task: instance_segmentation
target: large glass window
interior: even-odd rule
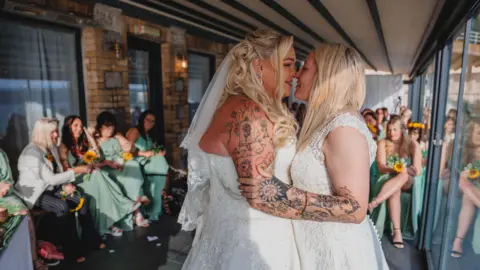
[[[8,154],[12,168],[16,168],[17,159],[24,146],[30,141],[31,131],[36,121],[42,117],[55,117],[62,123],[65,116],[72,114],[79,114],[79,106],[76,32],[70,29],[45,27],[38,23],[30,24],[15,20],[0,18],[0,70],[0,147]]]
[[[189,52],[188,57],[188,92],[189,114],[189,118],[191,122],[195,113],[200,103],[207,88],[211,78],[214,71],[211,64],[213,60],[213,56]]]
[[[437,146],[441,144],[441,154],[439,170],[439,178],[431,188],[430,193],[436,193],[434,205],[434,210],[433,221],[431,225],[431,232],[430,245],[432,258],[436,269],[440,266],[440,262],[442,257],[442,246],[445,240],[446,234],[445,228],[447,213],[448,192],[452,166],[451,161],[452,148],[455,137],[455,127],[457,123],[456,114],[460,78],[462,63],[462,55],[464,43],[463,39],[459,38],[465,29],[461,28],[453,41],[450,59],[450,65],[448,81],[448,92],[445,104],[439,104],[439,112],[445,111],[446,113],[443,123],[436,123],[443,126],[443,131],[431,135],[429,143],[432,143]]]
[[[479,48],[474,19],[472,23],[471,34],[469,40],[467,56],[465,64],[465,82],[462,94],[457,95],[461,105],[457,115],[454,115],[455,106],[450,106],[447,117],[447,121],[452,118],[457,131],[455,135],[451,135],[454,139],[445,148],[444,170],[449,173],[450,179],[444,179],[444,186],[448,187],[448,196],[444,196],[444,200],[448,198],[446,208],[451,210],[447,212],[444,222],[443,246],[443,269],[476,269],[480,263],[480,217],[477,212],[480,207],[480,178],[478,172],[480,168],[480,91],[478,87],[478,81],[480,77],[480,57],[477,52]],[[451,125],[447,122],[445,127],[447,132]],[[452,76],[454,80],[458,76]],[[449,99],[455,98],[449,95]]]
[[[149,69],[149,54],[147,51],[130,49],[128,50],[129,62],[129,85],[130,107],[130,112],[132,116],[132,125],[136,125],[139,117],[142,112],[148,109]]]

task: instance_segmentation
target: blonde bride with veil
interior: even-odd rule
[[[183,270],[237,270],[254,269],[295,270],[300,269],[291,220],[271,216],[251,208],[241,195],[236,178],[241,177],[257,177],[260,171],[273,170],[276,176],[287,184],[291,184],[288,169],[295,154],[297,123],[280,100],[289,93],[294,75],[294,66],[296,61],[292,37],[286,37],[270,30],[257,30],[233,48],[227,56],[213,78],[194,118],[181,147],[188,149],[188,192],[178,220],[184,230],[196,230],[195,238],[190,252],[183,266]]]

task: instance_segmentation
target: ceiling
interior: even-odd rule
[[[174,1],[158,0],[118,0],[124,5],[122,9],[126,12],[125,5],[146,10],[151,13],[156,13],[193,28],[236,42],[244,38],[246,34],[258,28],[271,28],[284,34],[294,36],[297,56],[301,60],[321,42],[343,43],[357,49],[371,69],[399,74],[411,74],[415,67],[420,65],[427,54],[432,54],[431,47],[438,47],[449,37],[456,26],[479,1],[467,0],[302,0],[178,0]]]

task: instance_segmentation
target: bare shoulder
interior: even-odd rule
[[[127,132],[126,135],[127,137],[132,136],[134,136],[139,135],[139,131],[136,127],[132,127],[134,128],[130,128]]]
[[[350,152],[356,149],[361,149],[368,144],[365,135],[356,128],[348,126],[341,126],[335,128],[329,133],[325,139],[324,146],[324,150],[328,151],[329,150],[346,150]]]

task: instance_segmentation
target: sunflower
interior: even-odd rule
[[[70,212],[74,213],[72,212],[77,212],[83,207],[85,199],[82,197],[81,197],[78,204],[76,208],[72,209],[68,209],[70,210]]]
[[[378,130],[377,129],[377,128],[370,124],[367,124],[368,129],[371,131],[371,132],[376,134]]]
[[[127,152],[122,152],[121,156],[122,158],[125,162],[130,160],[134,157],[133,156],[131,153]]]
[[[468,178],[471,179],[477,179],[475,178],[479,177],[480,173],[479,170],[478,170],[475,168],[471,168],[470,170],[469,168]]]
[[[95,151],[90,150],[86,152],[83,156],[83,158],[82,158],[85,163],[90,164],[94,162],[97,158],[97,153],[96,155]]]
[[[393,167],[393,168],[395,171],[395,172],[399,173],[403,171],[404,169],[404,164],[400,161],[399,161],[395,163]]]

